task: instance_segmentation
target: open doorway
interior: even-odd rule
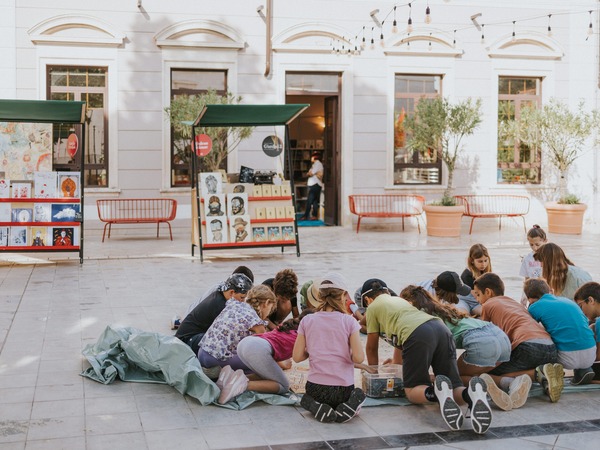
[[[290,138],[292,158],[291,176],[295,179],[297,211],[305,213],[308,192],[307,173],[311,166],[311,155],[316,152],[320,155],[324,167],[323,186],[320,203],[322,207],[320,218],[327,225],[339,225],[341,214],[340,210],[341,176],[341,151],[339,110],[340,112],[341,73],[287,72],[286,77],[286,104],[306,103],[311,105],[290,126]]]

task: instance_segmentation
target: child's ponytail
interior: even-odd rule
[[[535,238],[539,238],[544,241],[546,241],[547,237],[546,233],[539,225],[535,224],[527,233],[527,238],[533,239]]]

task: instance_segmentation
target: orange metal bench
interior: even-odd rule
[[[175,219],[177,208],[177,201],[173,199],[163,198],[150,198],[146,199],[97,199],[98,218],[105,223],[102,240],[104,243],[107,225],[108,227],[108,238],[110,238],[112,224],[153,223],[157,223],[157,239],[159,236],[159,227],[160,223],[166,223],[169,227],[170,237],[173,241],[171,225],[169,222]]]
[[[422,214],[425,201],[424,197],[419,195],[401,194],[358,194],[349,196],[350,212],[358,216],[357,231],[358,234],[362,217],[381,218],[385,218],[402,217],[402,229],[404,230],[404,217],[416,217],[419,233],[421,232],[420,227],[419,218]]]
[[[530,204],[530,198],[526,196],[516,195],[508,195],[500,194],[498,195],[467,195],[455,196],[458,202],[464,204],[464,216],[471,217],[471,221],[469,234],[472,234],[473,223],[476,218],[499,218],[499,229],[501,229],[501,221],[502,217],[522,217],[525,232],[527,232],[525,220],[524,216],[529,212]]]

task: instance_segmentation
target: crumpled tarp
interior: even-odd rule
[[[110,384],[118,377],[121,381],[143,382],[167,384],[175,388],[182,394],[186,394],[196,398],[203,406],[215,402],[220,393],[219,388],[204,374],[198,360],[191,349],[177,338],[153,332],[147,332],[131,327],[121,327],[108,325],[96,343],[86,346],[82,352],[91,366],[80,374],[104,384]]]

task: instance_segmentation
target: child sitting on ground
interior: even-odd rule
[[[426,281],[418,284],[420,286],[425,288],[429,293],[440,301],[455,305],[456,308],[461,310],[469,315],[480,316],[480,305],[472,295],[470,286],[464,284],[459,276],[456,272],[446,271],[439,274],[435,279]]]
[[[474,295],[482,305],[482,318],[495,324],[505,332],[511,341],[511,355],[509,361],[501,364],[487,374],[481,376],[488,384],[488,391],[492,399],[499,406],[503,405],[505,399],[503,391],[510,391],[511,384],[518,375],[528,374],[532,380],[541,384],[546,394],[553,403],[558,401],[563,389],[563,365],[557,364],[558,356],[556,347],[550,336],[539,323],[534,320],[522,304],[504,295],[504,284],[498,275],[489,272],[477,278],[474,283]]]
[[[485,373],[493,369],[498,365],[510,359],[511,344],[507,335],[494,324],[470,317],[465,313],[455,308],[451,305],[442,303],[433,297],[422,287],[410,285],[401,291],[400,297],[406,300],[418,309],[441,319],[451,332],[457,348],[466,350],[458,357],[457,365],[463,382],[467,382],[471,377]],[[512,389],[513,393],[503,409],[507,410],[520,407],[524,404],[528,392],[531,385],[531,379],[525,375],[517,378]]]
[[[443,419],[452,430],[460,430],[464,417],[459,404],[467,403],[471,412],[471,422],[474,431],[479,434],[485,433],[491,424],[492,414],[487,399],[487,388],[485,382],[479,377],[470,378],[468,389],[464,387],[457,367],[455,343],[450,332],[440,319],[421,311],[402,298],[391,296],[384,281],[377,279],[368,279],[363,285],[361,292],[364,304],[368,305],[366,312],[367,334],[366,352],[369,365],[379,365],[379,341],[380,335],[394,347],[392,363],[403,365],[403,382],[407,399],[414,404],[438,403]],[[430,366],[435,376],[435,382],[432,386],[429,370]]]
[[[573,300],[575,291],[582,285],[587,282],[592,280],[591,275],[584,270],[574,265],[559,246],[553,243],[546,243],[539,248],[534,254],[534,258],[542,264],[542,275],[552,289],[555,295],[567,298]]]
[[[532,251],[524,257],[522,259],[519,275],[524,277],[526,280],[530,278],[538,278],[542,277],[542,268],[541,263],[534,258],[535,252],[543,245],[547,242],[547,236],[544,230],[538,225],[534,225],[527,233],[527,240]],[[526,307],[528,306],[528,299],[524,292],[521,299],[521,303]]]
[[[576,292],[574,296],[574,300],[580,307],[590,323],[590,327],[594,333],[597,349],[595,362],[592,367],[595,373],[593,384],[600,384],[600,283],[594,282],[587,282],[580,287]]]
[[[576,303],[568,299],[551,295],[551,289],[544,279],[529,279],[524,282],[524,291],[530,303],[529,312],[533,318],[541,323],[550,335],[558,350],[558,360],[565,369],[574,369],[574,375],[571,381],[573,385],[589,384],[594,379],[594,372],[592,366],[596,358],[596,344],[594,338],[594,334],[588,325],[588,319]]]
[[[248,336],[241,340],[237,348],[238,358],[254,373],[247,376],[240,370],[234,371],[230,366],[226,366],[222,369],[216,385],[221,389],[221,394],[218,400],[219,404],[224,404],[246,391],[253,391],[265,393],[285,394],[289,389],[289,381],[283,370],[291,368],[292,351],[297,337],[297,330],[302,319],[309,314],[314,313],[313,309],[305,309],[299,317],[289,319],[273,330],[265,333]]]
[[[362,363],[364,355],[359,335],[360,326],[354,317],[347,314],[345,302],[349,291],[345,279],[339,274],[333,273],[325,276],[319,287],[319,298],[322,303],[317,308],[315,313],[308,316],[300,324],[297,338],[293,351],[293,360],[298,363],[308,359],[310,367],[306,384],[306,392],[301,399],[301,405],[315,416],[320,422],[346,422],[358,414],[360,407],[366,398],[362,389],[354,387],[354,363]]]

